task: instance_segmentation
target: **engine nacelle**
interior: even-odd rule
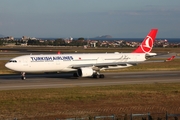
[[[79,68],[77,71],[77,75],[81,77],[89,77],[93,75],[93,73],[94,73],[92,68]]]

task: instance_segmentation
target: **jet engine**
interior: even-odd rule
[[[79,68],[77,71],[77,75],[81,77],[88,77],[92,76],[94,72],[92,68]]]

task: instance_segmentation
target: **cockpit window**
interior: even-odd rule
[[[10,60],[9,62],[13,62],[16,63],[18,61],[14,60]]]

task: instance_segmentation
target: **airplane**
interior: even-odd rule
[[[140,46],[139,46],[131,53],[121,53],[117,52],[113,53],[97,53],[81,54],[77,53],[71,54],[53,54],[29,55],[25,55],[13,58],[7,63],[6,62],[5,67],[14,71],[21,72],[21,79],[24,80],[26,79],[25,74],[26,73],[47,72],[74,72],[73,75],[75,77],[86,77],[101,78],[105,78],[104,74],[100,74],[100,71],[104,70],[113,69],[117,69],[129,67],[144,62],[151,57],[157,55],[156,53],[151,53],[155,39],[158,29],[155,28],[150,30],[150,31],[143,41]]]

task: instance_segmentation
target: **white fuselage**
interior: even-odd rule
[[[127,64],[132,62],[137,63],[145,61],[145,53],[103,53],[89,54],[85,53],[87,54],[54,54],[34,55],[25,55],[14,58],[9,61],[5,66],[10,69],[15,71],[24,72],[58,72],[56,71],[62,72],[66,72],[75,71],[78,69],[74,69],[73,66],[81,66],[82,64],[82,67],[88,65],[93,64],[91,65],[113,63],[115,66],[117,62],[118,63],[122,62],[123,63],[127,63]],[[113,68],[110,64],[109,69]],[[122,67],[120,66],[119,68],[123,68],[123,65]],[[104,69],[108,69],[108,67],[106,68],[102,68]],[[129,65],[125,66],[128,67],[128,66]]]

